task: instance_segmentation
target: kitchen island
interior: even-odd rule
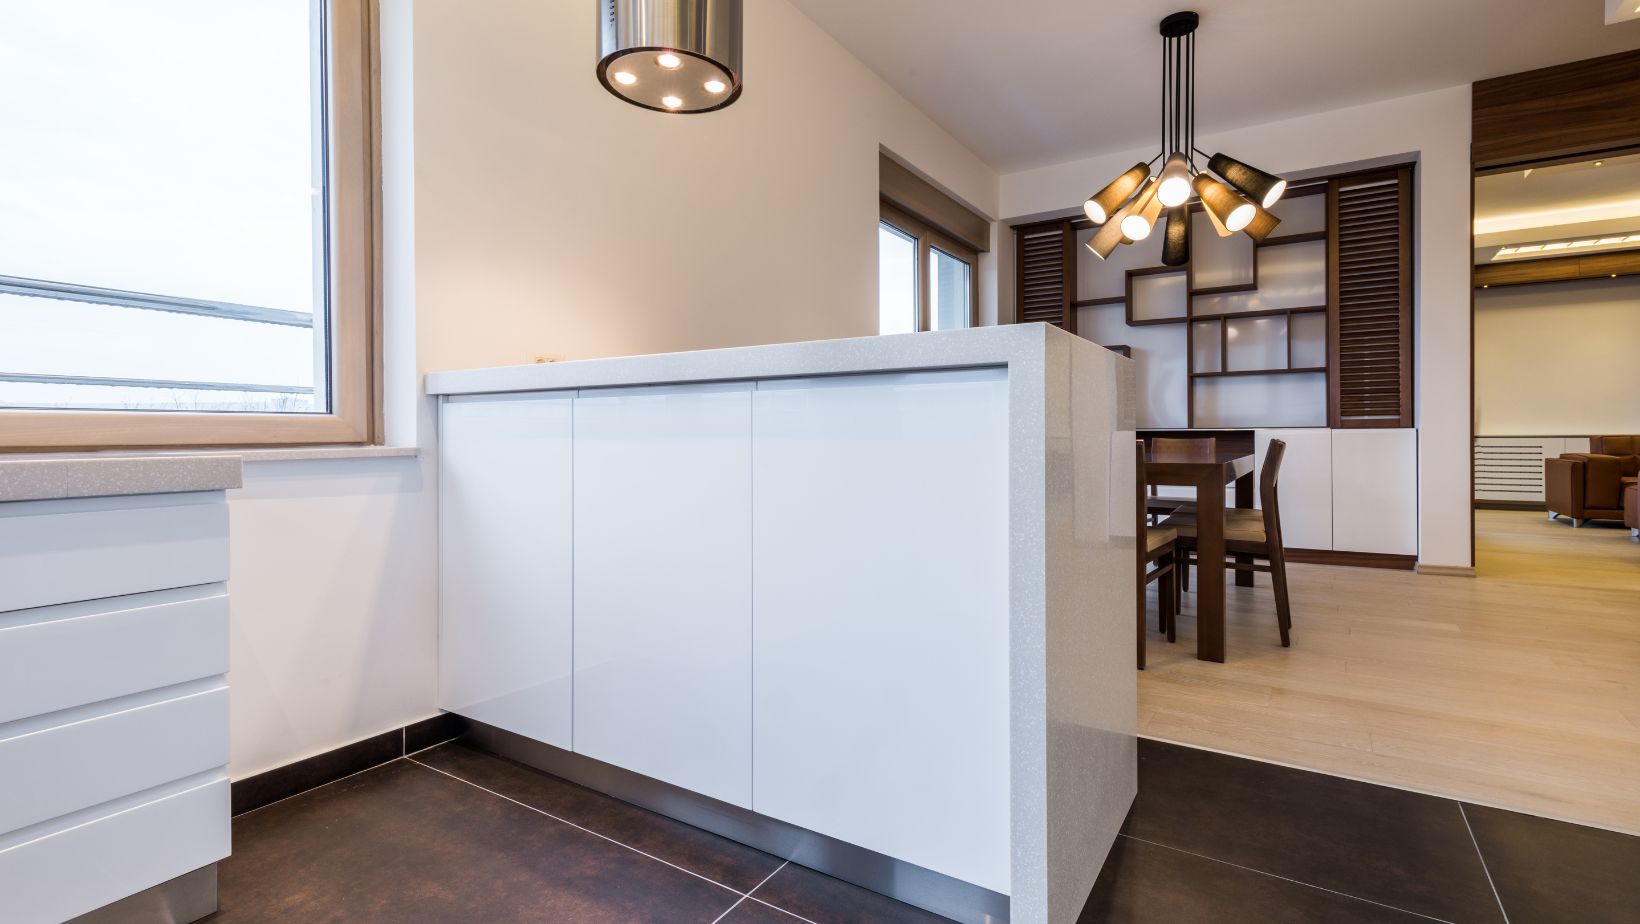
[[[436,373],[426,383],[440,403],[440,707],[470,719],[479,745],[959,921],[1067,922],[1076,919],[1136,791],[1132,362],[1054,327],[1015,326]]]

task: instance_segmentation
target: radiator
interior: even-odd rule
[[[1480,437],[1475,440],[1473,451],[1474,467],[1474,499],[1478,501],[1496,501],[1540,504],[1544,502],[1544,460],[1568,452],[1587,452],[1588,438],[1546,437]]]

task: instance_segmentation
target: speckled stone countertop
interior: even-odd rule
[[[242,459],[235,455],[198,455],[160,453],[107,455],[83,454],[0,456],[0,503],[89,497],[210,491],[241,487],[242,479]]]

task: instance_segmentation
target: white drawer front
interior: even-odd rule
[[[2,834],[226,765],[228,758],[228,689],[225,683],[207,681],[202,688],[159,701],[128,700],[99,714],[68,716],[66,723],[38,729],[29,720],[0,727],[0,825]]]
[[[230,851],[230,800],[228,779],[221,777],[16,844],[0,838],[0,907],[6,924],[57,924],[226,857]]]
[[[228,510],[225,502],[201,502],[196,500],[167,505],[121,506],[114,509],[87,509],[77,506],[60,513],[51,505],[30,508],[30,513],[0,516],[0,612],[224,581],[228,575]]]
[[[226,673],[228,666],[228,598],[219,586],[80,603],[0,615],[0,723]]]

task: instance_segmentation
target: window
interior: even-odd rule
[[[144,0],[20,0],[0,6],[0,87],[0,123],[9,127],[0,151],[0,390],[0,448],[23,448],[367,442],[374,436],[375,178],[370,0]]]
[[[971,327],[974,322],[973,269],[977,261],[977,252],[906,212],[884,203],[879,228],[879,334],[889,334]]]

